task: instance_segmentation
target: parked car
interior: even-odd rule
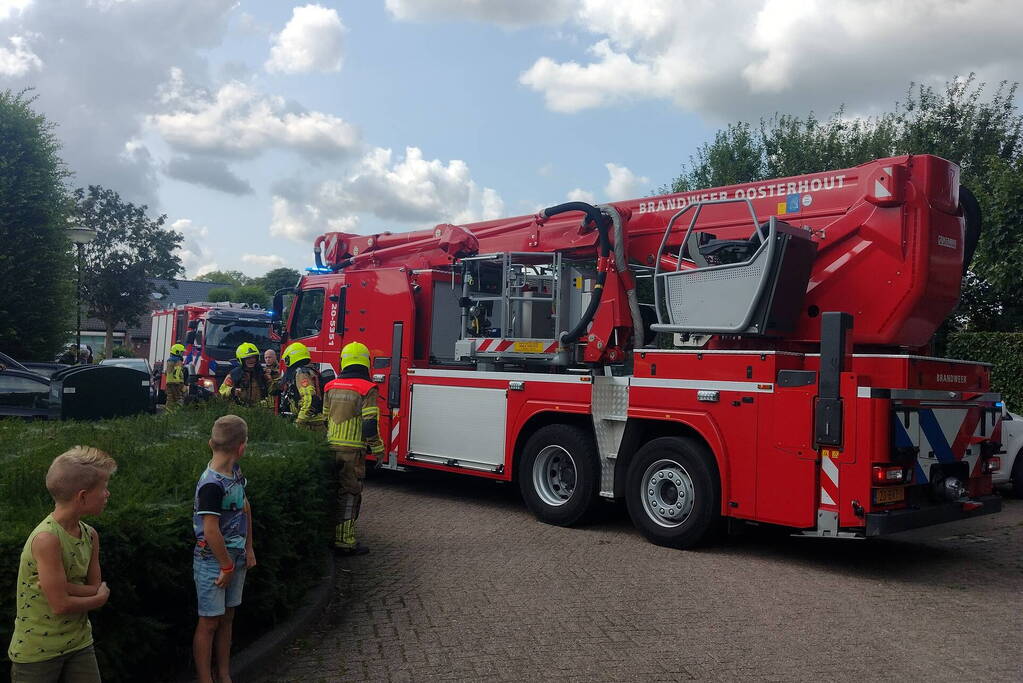
[[[1017,497],[1023,497],[1023,417],[1011,412],[1003,405],[1002,439],[1004,452],[1001,456],[1001,468],[991,476],[995,485],[1003,484],[1010,485],[1013,495]]]
[[[6,358],[0,360],[5,369],[0,369],[0,417],[14,417],[32,419],[60,419],[59,397],[55,402],[51,396],[51,388],[49,379],[34,372],[19,368],[19,364],[8,364]]]
[[[133,358],[111,358],[102,360],[99,365],[122,367],[136,370],[145,374],[149,381],[151,403],[154,411],[159,397],[159,388],[158,375],[154,374],[154,370],[150,365],[148,360],[144,358]]]
[[[66,364],[50,362],[25,362],[21,364],[29,370],[48,378],[52,377],[53,374],[68,367]]]

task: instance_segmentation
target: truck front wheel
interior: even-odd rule
[[[689,548],[711,539],[721,526],[720,507],[720,486],[716,469],[711,461],[712,455],[705,446],[693,439],[682,437],[662,437],[650,441],[637,452],[629,466],[626,485],[626,502],[632,522],[648,540],[658,545],[676,548]]]
[[[522,495],[528,507],[541,521],[558,526],[570,526],[585,521],[598,503],[599,491],[599,470],[596,457],[596,448],[593,437],[582,429],[571,425],[553,424],[541,428],[527,440],[519,466],[518,479]]]

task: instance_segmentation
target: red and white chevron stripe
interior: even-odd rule
[[[822,453],[821,459],[820,494],[820,504],[821,508],[837,509],[839,497],[839,468],[831,457]]]

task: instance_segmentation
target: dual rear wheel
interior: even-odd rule
[[[693,547],[710,538],[720,525],[720,489],[717,472],[709,450],[698,441],[684,437],[661,437],[648,442],[634,456],[626,474],[625,500],[633,524],[654,544],[678,548]],[[555,424],[542,427],[527,441],[517,470],[520,489],[527,506],[541,521],[560,526],[580,524],[591,518],[599,504],[601,474],[596,445],[590,432],[573,425]]]

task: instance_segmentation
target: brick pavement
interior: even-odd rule
[[[385,473],[368,482],[361,528],[373,554],[340,561],[339,598],[309,634],[291,646],[267,681],[375,680],[384,681],[498,680],[519,681],[674,680],[1021,680],[1023,668],[1019,645],[1023,591],[1023,501],[1007,501],[1003,514],[867,542],[791,538],[773,533],[753,532],[700,551],[682,552],[650,545],[632,528],[624,510],[611,508],[606,520],[577,530],[539,524],[525,509],[513,486],[427,473]]]

